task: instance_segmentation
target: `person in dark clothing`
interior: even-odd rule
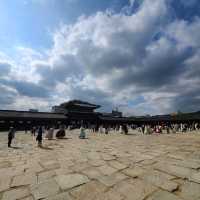
[[[38,147],[41,147],[42,145],[42,138],[43,130],[41,126],[40,126],[38,130],[38,135],[37,133],[36,141],[38,141]]]
[[[142,125],[141,129],[142,127],[142,133],[144,134],[145,129],[145,125]]]
[[[108,134],[109,130],[108,126],[105,126],[105,134]]]
[[[11,147],[12,140],[14,139],[15,135],[15,131],[13,127],[10,127],[10,129],[8,133],[8,147]]]
[[[65,131],[64,127],[62,127],[57,131],[56,136],[56,138],[60,139],[64,138],[66,134],[65,135]]]
[[[128,133],[128,129],[127,125],[125,125],[124,129],[126,136]]]
[[[122,127],[124,134],[128,134],[128,129],[126,125],[124,124]]]

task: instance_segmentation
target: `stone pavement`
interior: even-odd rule
[[[15,141],[14,148],[9,149],[6,147],[7,135],[0,132],[0,200],[37,200],[41,199],[50,200],[182,200],[200,200],[200,133],[175,134],[167,135],[166,134],[157,136],[153,135],[141,135],[137,134],[125,135],[114,133],[108,135],[88,133],[88,139],[82,140],[78,139],[78,129],[67,133],[66,139],[58,140],[44,141],[44,148],[37,148],[35,141],[30,134],[17,133]]]

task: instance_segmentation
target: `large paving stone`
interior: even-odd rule
[[[182,161],[178,160],[173,164],[187,168],[196,169],[200,169],[200,162],[195,160],[187,159]]]
[[[51,170],[52,171],[46,171],[38,174],[38,183],[44,182],[44,181],[53,177],[56,175],[56,172]]]
[[[74,165],[74,162],[70,160],[62,160],[64,161],[60,160],[60,163],[61,167],[69,167]],[[81,162],[80,159],[79,162]],[[86,161],[85,160],[85,162],[86,162]]]
[[[192,173],[190,177],[189,176],[189,180],[194,181],[192,182],[200,183],[200,172],[195,172],[197,173]]]
[[[142,162],[138,163],[143,166],[147,165],[151,165],[157,162],[156,160],[150,159],[146,159],[148,160],[143,160]]]
[[[169,156],[165,158],[163,158],[163,162],[168,162],[166,163],[171,164],[187,168],[195,169],[199,169],[200,167],[200,161],[199,161],[195,159],[193,159],[189,156],[183,159],[182,157],[181,161],[179,158],[178,160],[170,157]]]
[[[21,161],[23,160],[17,162],[13,162],[13,166],[17,166],[16,167],[20,166],[24,166],[25,165],[25,161]]]
[[[168,174],[167,173],[155,170],[150,170],[152,171],[147,171],[148,174],[150,174],[162,177],[168,180],[172,180],[177,178],[176,177],[172,175]]]
[[[4,191],[8,189],[9,189],[11,181],[11,178],[9,177],[6,178],[0,177],[0,192]]]
[[[182,200],[182,199],[175,195],[166,191],[158,191],[154,193],[148,198],[146,199],[148,200]]]
[[[25,165],[20,165],[22,166],[17,166],[13,168],[13,173],[12,171],[13,176],[21,175],[25,173],[25,172],[28,173],[26,170],[26,169]]]
[[[120,170],[127,168],[127,165],[121,163],[116,160],[111,160],[113,161],[109,161],[108,164],[112,167],[117,169]]]
[[[104,165],[97,168],[103,175],[110,175],[118,171],[118,169],[116,169],[107,165]]]
[[[20,200],[33,200],[35,199],[31,196],[27,196],[29,197],[26,197]]]
[[[129,159],[122,157],[121,157],[117,159],[118,161],[130,167],[133,166],[133,161]]]
[[[57,194],[59,191],[59,187],[55,180],[53,179],[49,179],[51,180],[48,180],[39,184],[34,184],[36,185],[31,186],[30,191],[31,189],[31,194],[33,195],[36,200],[44,198]]]
[[[90,165],[95,166],[101,166],[106,164],[107,163],[103,160],[99,160],[101,159],[97,160],[90,160],[89,163]]]
[[[26,172],[29,173],[38,173],[44,170],[40,164],[36,161],[32,162],[29,162],[26,166]]]
[[[124,196],[121,194],[111,189],[109,191],[100,195],[95,198],[95,200],[125,200],[125,196]]]
[[[12,163],[8,161],[0,161],[0,168],[7,168],[12,166]]]
[[[74,172],[72,169],[66,168],[60,168],[55,170],[54,170],[57,176],[58,175],[63,175],[70,174]]]
[[[96,168],[93,167],[89,168],[88,168],[81,172],[91,179],[96,179],[104,175]]]
[[[0,169],[0,178],[3,179],[1,178],[6,178],[11,177],[15,175],[15,168],[10,167],[8,168],[4,168]]]
[[[138,179],[135,179],[134,181],[130,183],[127,181],[123,181],[118,184],[114,186],[114,190],[119,193],[126,197],[126,200],[139,200],[144,199],[148,196],[157,189],[156,188],[156,187],[150,184]]]
[[[36,184],[37,182],[37,178],[36,174],[24,174],[22,175],[16,176],[14,177],[12,182],[11,187],[14,187],[26,185]]]
[[[86,162],[82,162],[84,163],[76,163],[73,167],[72,165],[69,169],[73,170],[73,171],[78,173],[79,172],[83,171],[85,169],[90,167],[90,165]]]
[[[173,165],[169,165],[166,163],[164,164],[159,164],[155,166],[155,169],[165,172],[171,175],[173,175],[177,177],[185,178],[189,178],[194,171],[194,170],[187,168],[182,167]]]
[[[167,156],[173,158],[177,160],[185,160],[186,158],[184,155],[176,153],[176,154],[171,153]]]
[[[62,190],[66,190],[83,184],[89,182],[89,180],[86,176],[79,174],[70,174],[68,175],[58,175],[55,179],[61,188]]]
[[[93,200],[95,199],[103,193],[105,192],[106,188],[104,185],[96,181],[90,181],[90,182],[76,188],[72,189],[72,191],[70,191],[70,194],[74,197],[76,198],[74,199],[87,200]]]
[[[41,162],[41,165],[47,170],[51,170],[55,169],[60,168],[60,164],[56,161],[52,160],[47,160],[49,161]]]
[[[102,159],[106,161],[115,160],[117,158],[115,156],[107,154],[102,154],[101,157],[102,155]],[[114,154],[115,154],[115,153],[114,152]]]
[[[108,187],[110,187],[123,180],[128,178],[129,177],[121,173],[115,173],[109,176],[104,176],[98,177],[98,180],[102,183]]]
[[[135,154],[135,157],[133,157],[133,161],[138,162],[144,162],[146,160],[150,160],[150,161],[155,157],[147,154],[149,152],[145,153],[147,152],[144,153],[141,153]]]
[[[101,158],[99,153],[95,152],[90,152],[87,154],[87,158],[90,160],[100,160]]]
[[[29,196],[30,193],[29,192],[27,188],[16,188],[18,189],[14,189],[4,192],[1,200],[18,200],[23,198],[27,196]]]
[[[59,194],[46,198],[44,199],[46,200],[73,200],[72,197],[71,198],[68,192],[64,192]]]
[[[158,187],[162,187],[161,188],[170,192],[177,190],[178,186],[178,184],[170,180],[166,179],[164,175],[157,173],[151,172],[153,173],[146,174],[142,177],[143,179],[151,184],[153,184]]]
[[[184,199],[189,200],[193,200],[193,199],[195,200],[200,199],[200,184],[199,184],[192,182],[186,182],[181,186],[180,191],[179,193],[178,193],[180,197],[182,197]]]
[[[133,168],[128,168],[123,170],[122,173],[126,174],[128,176],[135,178],[139,176],[140,176],[145,173],[145,170],[143,168],[139,167],[135,167]]]

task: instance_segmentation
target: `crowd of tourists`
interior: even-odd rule
[[[55,138],[60,139],[64,138],[66,134],[65,131],[67,128],[70,132],[70,130],[79,128],[80,130],[79,138],[81,139],[85,139],[86,137],[86,129],[90,132],[102,134],[107,134],[115,132],[126,135],[132,130],[137,130],[138,133],[150,135],[151,134],[161,134],[166,133],[166,134],[182,132],[182,133],[187,132],[200,130],[200,124],[195,122],[193,123],[180,123],[174,124],[166,123],[168,124],[160,123],[156,125],[144,124],[137,125],[133,124],[129,125],[125,124],[115,125],[88,125],[82,123],[78,125],[74,126],[75,125],[64,126],[66,125],[61,125],[57,131],[54,127],[43,126],[33,127],[32,127],[30,131],[31,135],[35,138],[40,148],[42,145],[43,137],[46,139],[51,140]],[[8,133],[8,147],[11,147],[12,141],[15,137],[15,133],[16,131],[14,127],[10,127],[10,129]],[[26,128],[25,133],[27,133],[28,132]]]
[[[30,131],[31,135],[35,138],[38,144],[38,147],[41,147],[42,145],[43,138],[50,140],[52,140],[54,137],[54,132],[55,132],[54,128],[51,128],[43,126],[37,126],[39,127],[34,126]],[[56,132],[55,136],[57,139],[61,139],[65,137],[66,133],[65,132],[66,127],[63,124]],[[12,141],[15,137],[16,129],[15,131],[14,127],[10,127],[10,129],[8,133],[8,147],[11,147]],[[25,131],[26,135],[28,132],[26,129]]]
[[[168,133],[166,134],[175,133],[182,132],[182,133],[186,132],[195,131],[200,129],[200,124],[198,123],[186,123],[166,124],[162,124],[162,123],[158,125],[143,125],[139,127],[138,128],[139,132],[142,132],[144,134],[157,134]]]

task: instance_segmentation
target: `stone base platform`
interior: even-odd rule
[[[87,139],[82,140],[78,138],[78,130],[67,132],[66,138],[58,140],[44,140],[43,148],[38,148],[34,138],[29,134],[17,133],[13,146],[14,148],[6,148],[7,138],[6,133],[0,133],[0,200],[37,200],[41,199],[50,200],[182,200],[200,200],[200,133],[174,134],[169,135],[165,134],[157,136],[155,135],[140,135],[136,133],[128,135],[124,135],[113,133],[109,135],[89,133],[87,135]]]

